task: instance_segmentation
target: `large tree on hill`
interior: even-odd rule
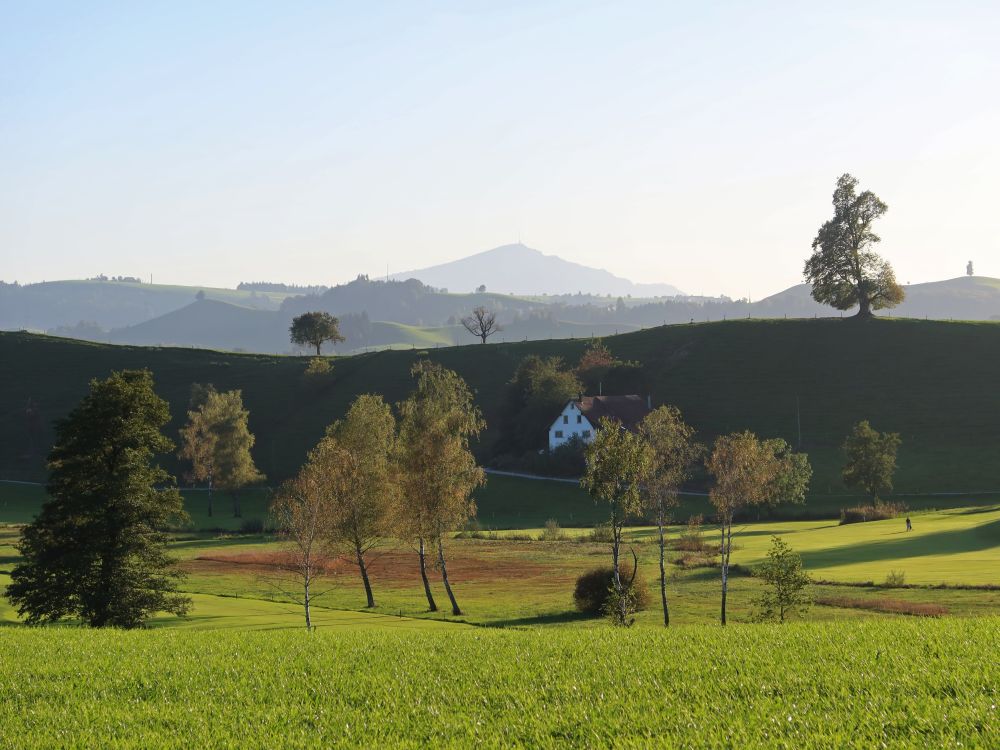
[[[887,212],[887,205],[871,191],[856,192],[858,181],[848,173],[839,178],[833,195],[834,217],[822,225],[812,244],[813,254],[806,262],[804,272],[806,281],[812,285],[812,297],[819,302],[843,311],[858,305],[858,317],[869,318],[875,310],[894,307],[904,300],[904,290],[897,282],[891,265],[873,250],[880,238],[872,229],[875,221]]]
[[[367,556],[386,532],[390,510],[395,504],[397,488],[393,458],[396,440],[396,421],[388,405],[377,395],[363,394],[353,402],[345,417],[331,425],[326,436],[310,454],[308,468],[320,476],[329,496],[329,510],[324,527],[324,534],[333,547],[345,548],[357,566],[364,586],[368,607],[375,607],[375,602],[369,577]]]
[[[653,514],[658,528],[660,584],[664,626],[669,626],[669,614],[666,587],[666,530],[672,509],[678,504],[678,494],[682,485],[689,477],[693,466],[704,452],[704,447],[694,440],[695,430],[685,422],[680,411],[674,406],[661,406],[647,415],[639,425],[639,435],[645,440],[651,451],[651,461],[650,470],[644,484],[646,504]]]
[[[221,393],[209,386],[200,391],[193,390],[192,403],[198,403],[197,407],[188,412],[188,422],[180,429],[181,441],[179,457],[191,462],[190,476],[197,481],[206,481],[208,485],[208,515],[212,515],[212,491],[215,486],[232,496],[234,517],[242,517],[239,492],[246,486],[263,481],[265,477],[256,467],[251,454],[256,439],[249,429],[249,412],[243,406],[241,390],[234,390]]]
[[[290,337],[292,343],[302,346],[314,346],[316,350],[316,356],[320,356],[322,344],[328,341],[335,343],[346,341],[340,331],[338,318],[326,312],[315,311],[304,313],[294,318],[290,327]]]
[[[14,568],[6,595],[30,624],[76,616],[91,626],[138,627],[154,612],[164,611],[183,615],[190,601],[175,590],[180,575],[167,553],[165,527],[172,519],[185,519],[180,494],[171,485],[174,478],[152,461],[154,456],[172,450],[172,443],[160,430],[170,419],[168,404],[154,393],[152,375],[147,371],[121,371],[102,381],[91,381],[89,394],[57,427],[56,442],[49,456],[48,498],[36,519],[23,530],[19,549],[24,560]]]
[[[580,485],[596,499],[609,505],[612,536],[612,580],[614,611],[609,613],[614,623],[625,626],[630,624],[631,606],[629,599],[630,584],[623,583],[620,571],[620,559],[623,530],[628,520],[637,516],[642,508],[641,488],[652,467],[652,452],[645,440],[638,435],[627,430],[616,420],[603,418],[599,421],[596,437],[586,450],[586,470]]]
[[[721,532],[721,566],[722,583],[721,606],[721,624],[726,625],[728,584],[732,545],[732,527],[736,514],[747,508],[782,501],[803,502],[807,486],[790,478],[791,473],[802,471],[801,462],[774,440],[760,440],[751,431],[720,436],[715,442],[713,451],[705,465],[716,480],[710,491],[710,501],[715,508]]]
[[[854,489],[862,489],[872,496],[874,503],[878,504],[880,495],[891,492],[893,486],[892,482],[896,467],[897,454],[901,439],[899,433],[877,432],[866,419],[855,425],[845,441],[843,448],[847,459],[842,474],[845,485]]]
[[[436,548],[443,583],[456,616],[462,614],[449,582],[443,541],[447,531],[460,527],[476,514],[476,506],[471,493],[486,480],[469,447],[469,441],[484,429],[485,423],[468,386],[457,373],[424,359],[413,366],[412,374],[417,378],[416,388],[406,400],[399,404],[400,424],[397,455],[401,489],[399,506],[394,514],[398,536],[416,541],[421,575],[430,611],[436,610],[426,573],[426,555],[428,542]]]

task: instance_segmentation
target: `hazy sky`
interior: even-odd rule
[[[829,201],[837,175],[849,170],[889,204],[881,245],[903,283],[954,277],[973,259],[978,273],[1000,277],[1000,2],[794,3],[597,2],[321,3],[242,1],[230,3],[0,3],[0,279],[23,281],[122,273],[167,282],[230,286],[242,280],[330,283],[438,263],[520,239],[534,248],[639,280],[670,282],[692,293],[761,297],[798,282],[815,231],[832,211]]]

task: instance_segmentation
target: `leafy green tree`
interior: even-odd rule
[[[715,508],[721,532],[721,571],[722,577],[721,624],[726,625],[728,584],[732,545],[732,527],[735,515],[746,508],[774,503],[782,492],[787,492],[789,487],[797,487],[803,498],[807,487],[798,485],[788,475],[799,468],[799,460],[780,453],[781,445],[776,441],[762,441],[750,431],[720,436],[715,442],[713,451],[706,465],[716,482],[710,491],[710,501]]]
[[[893,485],[892,481],[896,468],[897,453],[902,441],[898,433],[882,433],[875,430],[866,419],[855,425],[845,441],[843,448],[847,459],[842,474],[845,485],[853,489],[862,489],[871,495],[875,504],[879,504],[879,496],[891,492]]]
[[[661,406],[647,415],[639,425],[638,431],[651,450],[650,470],[644,484],[647,505],[654,515],[658,527],[660,586],[664,625],[669,627],[669,613],[666,589],[666,531],[672,509],[678,504],[678,494],[683,483],[689,478],[692,468],[704,452],[704,448],[694,440],[695,430],[685,422],[680,411],[674,406]]]
[[[181,498],[170,475],[152,460],[155,455],[170,451],[174,445],[160,431],[170,418],[167,402],[155,395],[151,373],[127,370],[113,373],[106,381],[91,380],[89,395],[57,426],[56,442],[49,456],[48,498],[36,519],[24,529],[19,547],[23,561],[14,568],[6,595],[30,624],[77,616],[92,627],[140,627],[151,614],[161,611],[184,615],[190,600],[177,593],[176,584],[181,576],[167,552],[166,524],[185,518]]]
[[[792,613],[805,611],[812,601],[807,589],[812,580],[804,570],[800,555],[778,536],[772,536],[772,544],[764,562],[754,568],[754,575],[763,581],[767,588],[755,601],[758,619],[762,621],[776,619],[783,624]]]
[[[301,346],[314,346],[316,350],[316,356],[321,356],[321,345],[327,341],[335,343],[346,341],[340,331],[338,318],[326,312],[320,311],[304,313],[294,318],[290,330],[291,343]]]
[[[773,488],[763,506],[772,509],[781,504],[801,504],[805,502],[805,498],[813,473],[807,454],[794,452],[791,447],[783,438],[766,439],[765,444],[774,454],[780,465],[781,469],[777,475]]]
[[[586,470],[580,485],[589,492],[596,501],[607,503],[610,507],[610,515],[614,601],[618,606],[611,611],[612,622],[626,626],[632,613],[628,608],[631,600],[626,591],[627,585],[621,580],[620,557],[623,530],[628,520],[638,515],[642,509],[641,485],[647,478],[652,467],[652,450],[638,434],[628,431],[616,420],[602,418],[598,423],[596,436],[586,450]]]
[[[388,405],[377,395],[364,394],[354,401],[343,419],[330,426],[326,436],[310,455],[309,462],[322,479],[329,497],[329,509],[323,532],[333,546],[347,548],[359,569],[366,595],[368,607],[375,607],[375,602],[368,572],[367,556],[386,532],[388,521],[398,487],[392,458],[396,447],[396,421]]]
[[[581,392],[581,385],[575,374],[564,366],[562,359],[555,357],[543,358],[536,355],[530,355],[521,360],[512,379],[508,384],[505,401],[503,437],[498,449],[503,451],[520,452],[542,448],[547,445],[548,427],[568,400],[578,398]]]
[[[875,310],[894,307],[904,300],[904,289],[897,283],[892,266],[872,249],[881,239],[872,229],[874,222],[886,213],[888,206],[870,191],[856,192],[858,181],[848,173],[839,178],[833,197],[834,217],[823,224],[812,244],[813,254],[806,262],[804,272],[806,281],[812,285],[812,297],[819,302],[843,311],[858,305],[860,318],[869,318]]]
[[[191,463],[190,476],[197,481],[208,481],[208,515],[212,516],[212,488],[217,487],[232,496],[234,517],[242,517],[239,492],[247,486],[263,481],[265,477],[256,467],[251,454],[256,439],[249,429],[249,412],[243,406],[241,390],[234,390],[220,393],[209,387],[199,394],[199,406],[188,413],[188,422],[180,429],[181,447],[178,455]]]
[[[401,489],[400,502],[394,515],[394,526],[399,536],[416,541],[421,574],[430,611],[436,610],[426,573],[426,550],[429,541],[436,549],[443,583],[456,616],[462,614],[449,582],[443,541],[445,532],[462,526],[477,513],[472,491],[486,480],[469,447],[469,441],[484,429],[485,423],[465,381],[456,373],[428,360],[422,360],[414,365],[412,372],[417,381],[415,389],[407,399],[399,404],[400,424],[397,455]]]

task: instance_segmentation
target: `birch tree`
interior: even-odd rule
[[[779,453],[781,448],[777,441],[761,441],[750,430],[718,437],[715,442],[712,454],[706,464],[709,471],[715,478],[715,483],[710,492],[710,501],[716,510],[721,533],[721,546],[720,550],[722,585],[720,622],[726,625],[728,584],[732,547],[732,528],[735,515],[747,508],[785,499],[801,501],[807,488],[805,483],[790,480],[790,475],[803,469],[802,460],[789,452]],[[783,492],[795,492],[799,497],[781,498]]]
[[[358,569],[364,586],[368,607],[376,607],[369,575],[367,555],[386,533],[388,515],[397,489],[392,459],[396,440],[396,421],[389,407],[380,396],[367,394],[358,397],[350,407],[344,419],[334,423],[310,458],[327,482],[330,495],[330,511],[324,533],[331,543],[347,550]]]
[[[678,505],[678,494],[683,483],[689,478],[692,467],[704,452],[704,447],[694,441],[695,430],[685,422],[680,411],[674,406],[661,406],[646,416],[638,427],[639,434],[647,443],[651,452],[649,473],[645,481],[646,502],[655,519],[658,530],[660,588],[664,625],[669,627],[669,612],[666,588],[666,532],[672,509]]]
[[[438,364],[423,360],[414,365],[412,372],[417,382],[409,398],[399,404],[400,424],[397,455],[401,494],[395,518],[398,534],[416,543],[422,580],[430,611],[437,610],[427,576],[427,551],[430,546],[437,552],[437,564],[455,616],[462,615],[448,577],[444,542],[445,532],[463,526],[477,511],[471,492],[486,480],[469,447],[469,441],[484,429],[485,423],[468,386],[460,376]]]
[[[611,613],[614,623],[625,625],[629,620],[629,598],[620,573],[620,558],[623,530],[628,520],[638,514],[642,508],[641,485],[648,476],[652,463],[651,449],[640,436],[627,430],[617,420],[602,418],[598,424],[596,437],[586,450],[586,470],[580,484],[599,502],[606,502],[610,507],[610,522],[612,534],[612,588],[618,611]]]

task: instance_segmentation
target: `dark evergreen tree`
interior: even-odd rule
[[[102,381],[91,381],[89,394],[57,427],[56,443],[49,456],[49,497],[35,521],[25,527],[19,548],[24,560],[13,570],[6,596],[30,624],[77,616],[91,626],[138,627],[154,612],[186,613],[190,600],[176,592],[179,573],[167,553],[165,527],[170,520],[184,518],[180,493],[172,486],[174,478],[153,462],[154,455],[170,451],[174,446],[160,431],[170,418],[167,402],[154,394],[152,374],[147,371],[121,371]]]

